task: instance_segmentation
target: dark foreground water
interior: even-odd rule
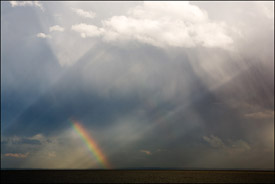
[[[167,171],[161,170],[1,170],[1,183],[274,183],[274,172],[270,171],[177,171],[171,170]]]

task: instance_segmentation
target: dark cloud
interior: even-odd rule
[[[274,151],[272,140],[274,125],[274,69],[270,67],[274,61],[271,55],[274,45],[270,47],[270,30],[263,36],[258,36],[256,40],[265,37],[256,47],[264,46],[268,50],[258,56],[250,52],[249,44],[234,34],[227,33],[234,41],[235,51],[218,48],[206,48],[197,46],[193,48],[160,48],[134,40],[128,40],[124,42],[110,42],[97,39],[80,40],[79,35],[70,35],[67,45],[63,43],[62,38],[68,36],[67,27],[60,37],[52,37],[52,40],[39,39],[34,35],[45,30],[45,24],[54,25],[41,18],[41,13],[31,11],[23,15],[23,11],[18,6],[18,11],[5,6],[1,23],[2,49],[1,65],[2,69],[1,89],[2,137],[6,138],[1,143],[2,153],[30,153],[23,164],[21,161],[11,161],[9,156],[4,158],[4,167],[25,167],[82,168],[97,167],[98,163],[94,159],[83,143],[78,142],[77,136],[73,131],[69,119],[73,118],[80,122],[98,143],[114,167],[174,167],[225,168],[272,168],[271,162]],[[62,63],[61,59],[64,55],[69,58],[77,58],[75,62]],[[248,39],[257,34],[255,30],[249,33]],[[45,12],[51,7],[45,3]],[[76,156],[72,159],[68,153],[72,153]],[[25,22],[24,27],[16,22]],[[80,50],[85,46],[84,55]],[[70,43],[75,50],[69,48]],[[268,28],[268,21],[264,25]]]

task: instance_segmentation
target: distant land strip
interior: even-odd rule
[[[121,170],[123,169],[117,170],[5,170],[1,169],[1,183],[274,183],[274,171],[256,171],[224,170],[151,170]]]

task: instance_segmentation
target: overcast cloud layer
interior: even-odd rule
[[[199,168],[229,168],[274,169],[274,2],[36,2],[1,2],[1,156],[1,168],[103,168],[83,142],[70,123],[70,118],[76,119],[95,140],[105,156],[114,168],[148,167]]]

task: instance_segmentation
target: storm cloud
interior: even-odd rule
[[[77,120],[95,140],[108,160],[114,168],[148,167],[175,168],[229,168],[274,169],[274,7],[274,2],[40,2],[29,5],[1,2],[2,9],[1,16],[1,65],[2,69],[1,78],[1,162],[1,168],[98,168],[102,167],[73,129],[70,118]],[[44,11],[36,8],[40,4]]]

